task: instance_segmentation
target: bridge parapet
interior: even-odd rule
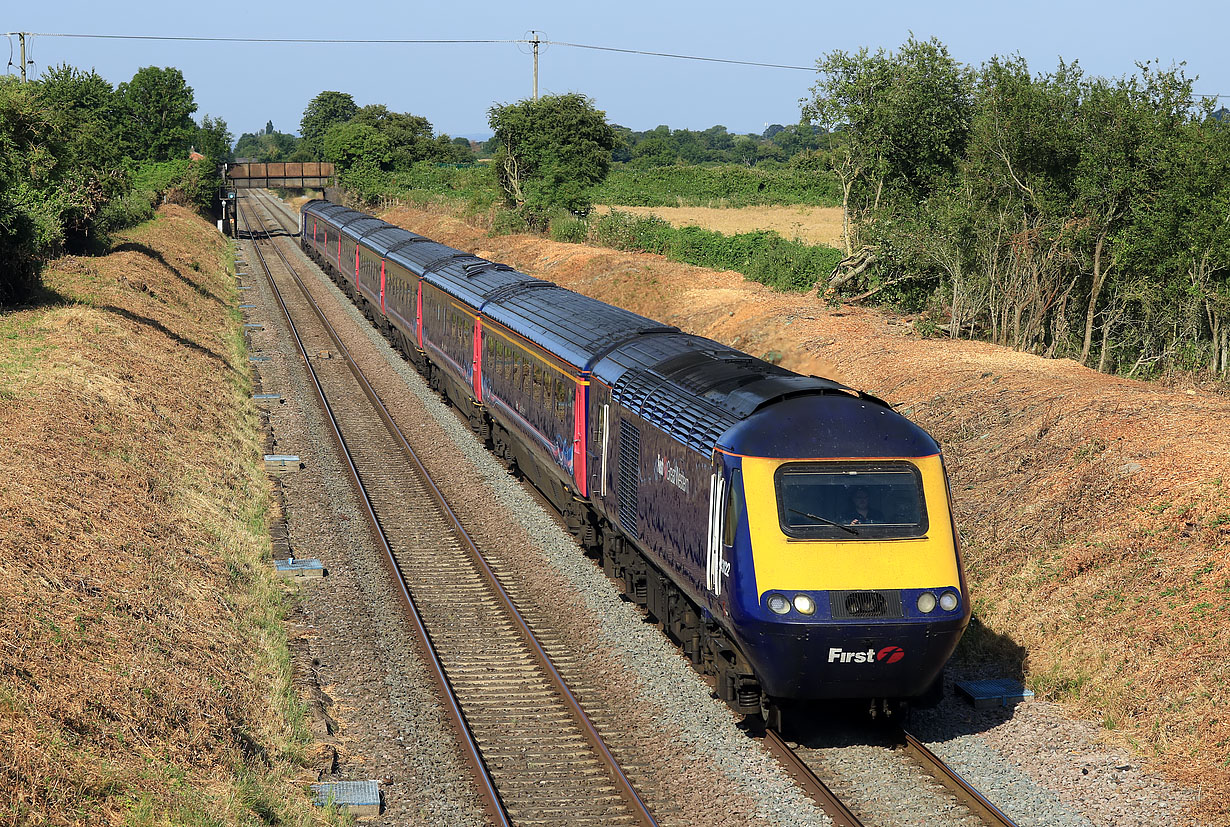
[[[240,163],[226,165],[226,176],[228,186],[234,189],[267,188],[307,188],[322,189],[332,184],[334,179],[334,164],[325,162],[268,162],[266,163]]]

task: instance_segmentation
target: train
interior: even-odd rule
[[[942,450],[929,434],[878,397],[827,378],[801,375],[712,340],[686,332],[451,247],[339,204],[314,199],[301,206],[300,245],[436,389],[468,417],[473,431],[510,470],[527,479],[557,508],[571,532],[631,601],[643,607],[738,714],[771,716],[791,704],[851,698],[885,712],[938,697],[943,670],[972,615]]]

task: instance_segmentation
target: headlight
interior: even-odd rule
[[[920,612],[926,614],[930,613],[935,609],[937,602],[935,595],[929,592],[925,592],[920,594],[917,600],[917,607]]]
[[[941,596],[939,600],[940,607],[945,611],[953,611],[958,605],[959,599],[956,593],[950,591],[946,591]]]
[[[812,615],[815,611],[815,604],[813,599],[809,596],[805,594],[799,594],[794,597],[793,604],[796,610],[802,614],[807,615]]]
[[[785,597],[779,594],[772,594],[767,601],[768,607],[775,613],[781,615],[785,614],[790,611],[791,604]]]

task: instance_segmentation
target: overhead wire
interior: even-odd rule
[[[525,39],[414,39],[392,38],[274,38],[252,37],[142,35],[69,33],[26,33],[30,36],[72,38],[186,42],[209,42],[277,44],[384,45],[454,45],[477,44],[531,44],[536,41]],[[550,45],[587,50],[744,66],[816,72],[818,67],[654,51],[549,40],[538,40],[539,45]],[[1230,94],[1216,93],[1193,93],[1200,98],[1228,98]],[[9,32],[11,52],[12,48],[11,36],[17,32]]]

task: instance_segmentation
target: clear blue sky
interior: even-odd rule
[[[116,4],[75,0],[8,4],[0,30],[54,33],[196,36],[411,39],[521,39],[534,29],[554,41],[812,67],[826,51],[900,46],[912,31],[919,39],[938,37],[958,60],[976,66],[992,56],[1020,52],[1035,72],[1053,69],[1059,57],[1079,61],[1087,73],[1112,77],[1134,72],[1136,61],[1159,59],[1164,68],[1184,60],[1199,93],[1230,93],[1230,61],[1226,57],[1228,6],[1219,2],[1121,3],[1037,2],[1029,4],[884,2],[827,4],[795,1],[686,3],[659,2],[456,2],[344,3],[309,0],[288,4],[190,4],[141,0]],[[62,62],[96,70],[116,85],[148,65],[179,67],[196,94],[198,113],[223,117],[234,135],[263,129],[269,119],[279,131],[296,133],[304,106],[323,89],[349,92],[359,105],[377,103],[427,117],[439,133],[476,136],[489,135],[485,113],[493,103],[515,101],[531,95],[532,63],[527,45],[357,45],[192,43],[35,37],[30,48],[34,74]],[[540,93],[580,92],[592,97],[610,121],[641,130],[662,124],[699,129],[722,123],[733,132],[760,132],[766,124],[798,122],[799,102],[817,78],[813,71],[761,68],[592,51],[553,45],[540,54]],[[12,38],[12,73],[17,72],[17,37]]]

